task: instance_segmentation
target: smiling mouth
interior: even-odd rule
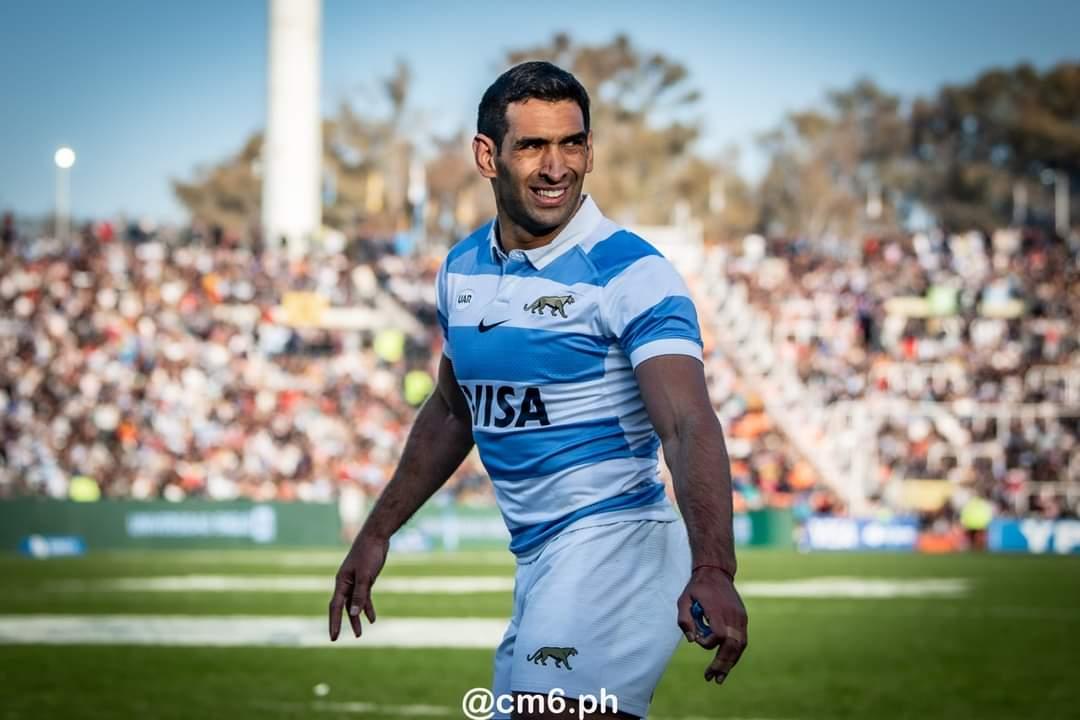
[[[555,206],[559,205],[565,200],[568,195],[569,187],[561,188],[530,188],[533,196],[541,206]]]

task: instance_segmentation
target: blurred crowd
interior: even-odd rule
[[[119,232],[106,222],[84,228],[69,242],[7,235],[0,252],[0,495],[71,496],[184,499],[329,500],[347,486],[374,495],[390,476],[418,401],[404,390],[412,372],[430,380],[434,338],[427,323],[411,333],[391,328],[323,330],[291,327],[279,317],[288,293],[317,293],[335,307],[371,308],[378,293],[401,293],[401,305],[420,318],[435,316],[414,298],[432,295],[438,257],[424,257],[404,263],[383,243],[356,240],[343,252],[292,259],[282,250],[244,247],[219,235]],[[474,461],[460,471],[453,485],[462,493],[479,484]]]
[[[376,495],[391,475],[416,408],[431,389],[440,340],[434,313],[434,279],[442,255],[436,251],[399,255],[394,243],[358,237],[301,257],[196,228],[181,232],[87,225],[65,244],[48,237],[18,237],[8,221],[0,250],[0,497],[18,495],[187,499],[325,500]],[[721,271],[747,288],[749,300],[771,318],[770,337],[778,361],[795,368],[810,403],[869,403],[877,422],[871,506],[882,511],[895,505],[897,480],[941,480],[993,501],[998,512],[1056,517],[1076,513],[1080,499],[1071,488],[1080,480],[1080,282],[1076,247],[1036,231],[1002,231],[991,236],[927,234],[868,240],[858,251],[812,247],[804,241],[749,239],[740,253],[728,253]],[[788,506],[798,515],[847,513],[847,503],[793,447],[762,400],[715,344],[710,318],[702,317],[707,378],[728,441],[737,510]],[[305,295],[369,319],[322,329],[306,327],[289,305]],[[493,503],[490,485],[474,453],[452,479],[449,492],[461,502]],[[388,298],[410,321],[399,327],[369,321],[387,316],[379,300]],[[708,269],[687,278],[694,289],[709,286]],[[960,512],[955,502],[941,508],[944,516]]]
[[[799,518],[812,514],[839,514],[845,512],[845,504],[840,496],[824,482],[806,459],[802,458],[785,436],[763,404],[761,397],[741,379],[733,366],[713,345],[706,329],[704,336],[706,340],[705,363],[710,396],[725,433],[725,440],[729,456],[733,489],[733,506],[736,512],[768,508],[791,508]]]
[[[1078,514],[1080,503],[1080,246],[1037,229],[950,235],[939,232],[867,240],[861,248],[821,248],[799,241],[755,239],[724,264],[724,272],[747,288],[750,302],[771,318],[771,342],[779,361],[795,368],[809,402],[825,406],[858,403],[867,408],[877,424],[872,499],[895,498],[903,480],[946,480],[960,490],[940,513],[955,516],[965,498],[980,497],[993,501],[996,513],[1056,517]]]

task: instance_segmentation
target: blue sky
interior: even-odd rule
[[[692,83],[702,90],[703,149],[711,153],[731,142],[749,147],[755,133],[771,126],[787,111],[819,100],[825,91],[865,76],[906,97],[931,93],[943,83],[966,81],[987,67],[1029,61],[1040,67],[1080,58],[1075,29],[1080,27],[1080,3],[1071,0],[894,2],[638,2],[631,0],[544,4],[481,0],[470,2],[324,0],[322,106],[326,114],[347,100],[364,109],[376,101],[379,82],[401,58],[411,64],[415,80],[412,101],[417,127],[444,133],[473,125],[476,102],[500,70],[505,50],[540,44],[561,30],[580,41],[603,42],[624,31],[639,48],[664,52],[688,65]],[[0,207],[24,214],[44,213],[52,207],[54,186],[53,150],[69,143],[79,156],[71,177],[73,210],[79,216],[127,215],[177,221],[185,219],[171,192],[169,178],[189,177],[198,165],[213,163],[234,151],[265,120],[266,0],[95,0],[3,0],[0,5]]]

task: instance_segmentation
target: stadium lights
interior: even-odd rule
[[[70,214],[69,195],[70,197],[69,181],[68,177],[70,168],[74,165],[76,157],[74,150],[67,146],[62,146],[55,151],[54,162],[57,168],[56,179],[55,212],[55,231],[57,239],[66,243],[69,238]]]
[[[61,169],[69,169],[74,165],[76,157],[75,153],[70,147],[64,146],[56,150],[54,157],[54,161],[57,167]]]

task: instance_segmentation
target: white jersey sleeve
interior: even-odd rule
[[[642,361],[659,355],[672,354],[687,355],[702,360],[702,343],[697,313],[685,282],[669,261],[660,254],[650,254],[636,259],[611,280],[605,287],[604,305],[608,327],[635,369]]]

